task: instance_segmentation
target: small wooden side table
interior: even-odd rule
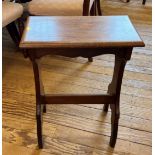
[[[126,63],[131,57],[133,47],[143,47],[144,44],[127,16],[109,16],[91,17],[93,16],[86,17],[82,16],[76,17],[75,16],[69,17],[61,17],[33,16],[28,18],[27,22],[22,39],[20,43],[20,47],[26,50],[26,54],[32,62],[34,74],[36,95],[36,108],[37,130],[38,142],[39,148],[43,148],[42,135],[42,112],[46,112],[46,104],[60,104],[58,103],[67,104],[104,104],[104,111],[107,112],[110,104],[111,112],[111,129],[110,146],[114,148],[116,141],[117,137],[118,125],[120,114],[120,96],[121,86],[123,75],[124,70]],[[78,95],[48,95],[44,93],[39,67],[39,59],[44,56],[52,54],[70,57],[80,57],[89,58],[103,54],[115,54],[115,63],[113,75],[111,83],[109,85],[107,94],[102,94],[94,95],[90,94],[84,95],[76,94]]]

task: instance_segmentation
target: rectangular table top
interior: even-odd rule
[[[63,16],[65,17],[57,16],[30,16],[27,21],[27,22],[20,44],[20,48],[81,48],[114,47],[137,47],[144,46],[144,43],[135,29],[130,20],[128,16]]]

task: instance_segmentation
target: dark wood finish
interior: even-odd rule
[[[82,94],[80,95],[68,95],[60,94],[62,95],[58,94],[60,95],[49,95],[43,96],[44,100],[45,98],[46,104],[63,104],[61,103],[66,104],[89,104],[87,103],[92,104],[108,104],[106,103],[113,104],[114,102],[115,96],[106,94],[106,95],[101,94],[95,95],[90,95],[92,94],[86,95],[87,94],[83,95]]]
[[[124,70],[126,63],[131,57],[133,47],[144,46],[143,42],[135,30],[127,16],[120,16],[116,17],[112,16],[113,17],[108,16],[108,17],[65,17],[30,17],[27,23],[20,45],[21,48],[27,49],[27,55],[30,59],[32,61],[34,74],[36,94],[36,106],[37,124],[37,128],[38,142],[39,148],[43,148],[42,137],[42,103],[44,106],[44,112],[46,109],[45,104],[55,103],[57,104],[61,103],[70,104],[105,104],[104,111],[108,111],[108,107],[110,104],[111,112],[111,129],[110,146],[114,148],[116,141],[117,137],[118,125],[120,114],[120,104],[119,106],[121,86],[123,75]],[[109,86],[107,94],[95,95],[48,95],[44,93],[41,79],[41,75],[39,69],[39,60],[42,56],[53,54],[60,55],[70,57],[78,57],[78,56],[90,58],[98,55],[105,54],[115,54],[115,63],[112,81]],[[76,27],[77,23],[81,27]],[[114,30],[114,25],[117,26]]]
[[[39,105],[37,104],[41,105],[42,103],[43,107],[43,111],[45,114],[46,110],[46,106],[45,99],[41,96],[45,96],[44,93],[45,95],[44,91],[44,88],[42,82],[40,72],[39,61],[38,61],[34,59],[32,59],[33,68],[35,81],[36,95],[36,104]]]
[[[45,114],[46,110],[46,106],[44,98],[41,96],[44,96],[44,90],[41,78],[39,64],[38,60],[32,59],[31,58],[32,62],[33,69],[35,82],[36,98],[36,112],[37,128],[37,132],[38,142],[39,148],[43,148],[42,135],[42,110]],[[42,106],[43,104],[43,108]]]
[[[33,68],[34,74],[35,83],[36,95],[36,112],[37,128],[37,132],[38,142],[39,148],[42,148],[43,147],[42,138],[42,109],[41,104],[43,101],[42,97],[41,96],[42,92],[43,94],[43,88],[42,90],[41,84],[40,73],[37,61],[33,60],[35,61],[32,61]]]
[[[120,104],[119,106],[120,100],[120,94],[122,81],[124,69],[127,61],[129,59],[126,57],[131,57],[129,55],[127,56],[128,55],[121,56],[116,54],[115,57],[115,63],[113,75],[112,81],[109,86],[108,89],[108,93],[112,95],[113,94],[115,94],[115,97],[114,104],[110,104],[111,112],[111,131],[110,146],[114,147],[116,142],[117,136],[118,127],[118,123],[120,115]],[[106,105],[105,103],[104,107],[104,111],[107,112],[108,110],[108,104]],[[128,49],[127,51],[123,51],[130,54],[132,53],[132,49]]]

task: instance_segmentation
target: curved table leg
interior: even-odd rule
[[[39,148],[43,148],[42,135],[42,112],[46,112],[46,104],[45,104],[43,99],[42,96],[44,93],[43,87],[41,79],[40,71],[38,61],[34,59],[35,60],[30,60],[32,61],[34,76],[35,82],[36,98],[36,112],[37,126],[37,130],[38,144]],[[43,111],[42,108],[42,103],[43,105]]]
[[[131,56],[132,50],[132,49],[128,48],[130,49],[123,49],[119,54],[119,52],[115,54],[115,64],[113,73],[112,82],[109,84],[108,91],[107,93],[115,96],[114,104],[110,104],[111,112],[111,133],[110,142],[110,146],[113,147],[115,146],[117,137],[118,125],[120,114],[120,97],[121,87],[123,76],[124,70],[127,60],[129,60]],[[109,104],[105,104],[104,107],[104,111],[107,112],[108,110]]]
[[[115,63],[113,76],[111,84],[109,86],[108,93],[113,94],[115,94],[116,98],[114,102],[115,102],[114,104],[110,104],[111,112],[111,129],[110,146],[113,147],[114,147],[116,142],[117,137],[118,125],[120,114],[120,96],[122,80],[123,76],[124,70],[126,63],[127,60],[123,57],[120,57],[116,55],[115,58]]]

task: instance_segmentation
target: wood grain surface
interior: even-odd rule
[[[70,16],[64,17],[34,16],[30,16],[27,21],[23,36],[19,46],[22,48],[51,48],[77,47],[81,48],[86,47],[118,47],[129,46],[133,47],[144,46],[144,44],[127,16],[100,16],[96,17],[92,16],[76,16],[68,17]]]
[[[118,139],[114,150],[108,146],[110,133],[110,119],[111,115],[110,110],[106,115],[102,113],[103,105],[82,104],[76,105],[67,105],[63,104],[57,105],[47,105],[47,112],[44,116],[43,132],[44,144],[44,149],[40,150],[37,149],[36,124],[35,117],[35,97],[33,75],[31,63],[26,59],[24,59],[20,51],[15,46],[4,28],[3,33],[3,117],[3,125],[2,129],[3,133],[3,155],[28,155],[32,154],[37,155],[119,155],[152,155],[152,107],[151,103],[152,91],[152,57],[151,22],[151,2],[148,0],[145,6],[141,5],[141,1],[132,1],[128,4],[115,0],[101,0],[102,11],[104,15],[121,15],[128,14],[133,23],[147,46],[143,48],[139,47],[133,50],[131,61],[127,64],[123,81],[121,97],[121,114],[118,135]],[[110,55],[95,57],[93,63],[88,63],[86,58],[69,58],[54,56],[48,56],[42,59],[43,81],[45,84],[45,92],[50,93],[92,93],[94,94],[106,92],[108,84],[111,80],[114,57]]]

